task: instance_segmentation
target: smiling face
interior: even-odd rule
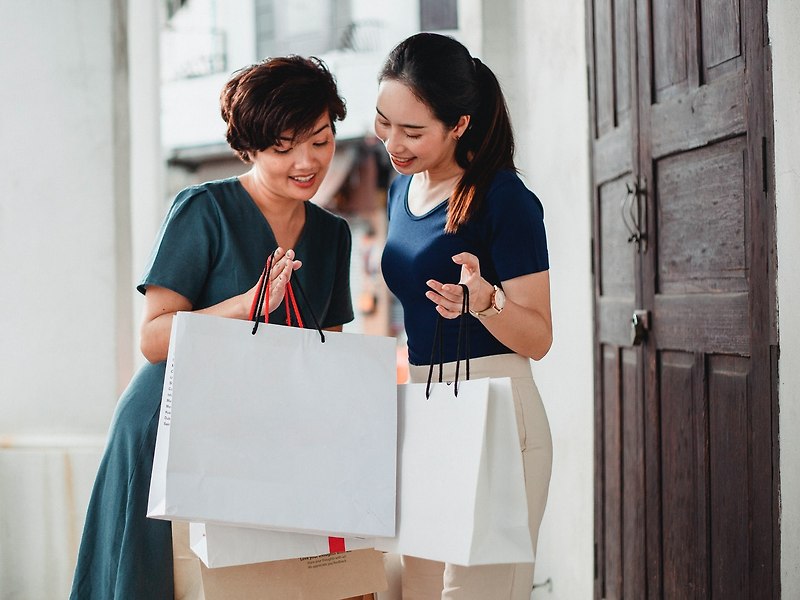
[[[397,80],[385,79],[379,85],[374,128],[377,136],[383,141],[395,170],[402,174],[411,174],[425,172],[435,176],[449,176],[459,169],[455,159],[456,137],[461,135],[470,120],[464,116],[454,128],[449,128],[434,116],[429,107],[415,96],[409,87]]]
[[[283,132],[278,144],[261,151],[248,154],[253,166],[251,172],[256,185],[261,189],[273,200],[300,201],[309,200],[317,191],[329,168],[335,149],[335,141],[328,113],[320,117],[311,130],[310,134],[302,138],[292,139],[292,132]]]

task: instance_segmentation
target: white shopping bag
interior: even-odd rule
[[[426,399],[426,384],[398,385],[399,421],[399,464],[397,536],[391,538],[375,538],[376,549],[461,565],[533,562],[534,556],[528,524],[527,501],[510,378],[493,378],[459,382],[457,398],[451,384],[433,383],[430,398]]]
[[[253,336],[251,322],[180,311],[173,322],[148,506],[149,517],[341,536],[393,535],[395,527],[396,428],[395,339],[326,331],[324,344],[317,330],[263,324]]]
[[[203,562],[208,568],[214,568],[316,556],[332,553],[338,553],[358,549],[372,548],[375,541],[371,538],[341,538],[298,533],[200,523],[189,523],[189,542],[191,549]]]

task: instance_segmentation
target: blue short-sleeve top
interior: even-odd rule
[[[388,196],[389,225],[387,239],[382,258],[383,275],[390,289],[402,304],[411,365],[422,365],[430,362],[437,315],[434,304],[425,297],[426,281],[433,279],[443,283],[458,283],[461,268],[452,261],[452,256],[462,252],[469,252],[479,257],[482,277],[494,285],[525,275],[549,270],[549,263],[542,204],[533,192],[529,190],[515,172],[506,169],[496,175],[478,212],[454,234],[444,233],[447,214],[447,200],[418,217],[408,209],[408,191],[412,176],[399,175],[391,184]],[[465,322],[470,329],[470,356],[474,358],[512,352],[474,318],[468,315]],[[459,319],[444,319],[443,324],[443,361],[455,361]]]

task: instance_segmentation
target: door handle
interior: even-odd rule
[[[650,327],[649,311],[642,309],[635,309],[633,313],[631,321],[631,345],[636,346],[642,344],[646,338]]]
[[[642,230],[646,220],[644,211],[646,210],[646,202],[642,202],[641,198],[646,197],[647,193],[645,183],[637,178],[632,182],[626,182],[626,187],[627,193],[620,206],[622,219],[625,226],[629,233],[627,240],[628,243],[636,243],[637,249],[641,248],[646,251],[646,233]]]

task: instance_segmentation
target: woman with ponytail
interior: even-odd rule
[[[503,93],[493,72],[454,38],[422,32],[402,41],[389,55],[379,77],[375,127],[399,176],[391,183],[388,201],[389,229],[381,266],[387,284],[403,305],[408,343],[411,381],[426,381],[437,317],[443,316],[443,349],[446,375],[452,380],[457,353],[457,321],[462,309],[462,283],[468,286],[471,369],[473,377],[512,377],[518,432],[525,473],[531,537],[535,549],[549,485],[552,459],[552,444],[546,414],[530,370],[530,359],[539,360],[548,352],[552,339],[547,248],[541,203],[519,178],[515,169],[513,133]],[[476,600],[529,600],[532,588],[534,564],[515,564],[466,567],[403,556],[403,600],[465,599]]]

